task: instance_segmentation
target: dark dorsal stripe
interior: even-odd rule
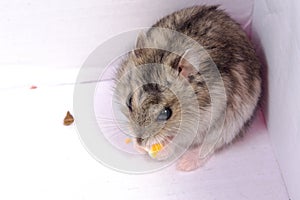
[[[159,85],[155,83],[149,83],[142,86],[142,87],[144,91],[148,93],[155,94],[162,92],[162,91]]]

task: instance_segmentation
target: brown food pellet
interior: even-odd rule
[[[62,123],[66,126],[67,126],[71,125],[74,121],[74,119],[70,112],[68,111],[64,119],[64,123]]]

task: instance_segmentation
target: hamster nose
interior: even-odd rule
[[[142,138],[138,137],[137,136],[136,140],[139,145],[141,145],[141,144],[143,140]]]

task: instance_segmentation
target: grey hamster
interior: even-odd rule
[[[136,49],[126,55],[116,73],[115,83],[116,83],[115,91],[120,108],[127,119],[132,132],[135,137],[135,144],[138,150],[149,149],[153,144],[160,143],[164,145],[164,150],[158,153],[157,160],[166,159],[176,151],[176,146],[168,147],[176,137],[178,145],[184,145],[193,137],[188,149],[177,162],[177,169],[188,171],[193,170],[204,164],[207,159],[217,150],[231,143],[243,131],[255,112],[261,95],[261,66],[253,47],[242,28],[223,11],[216,6],[194,6],[173,13],[161,19],[146,32],[139,35],[137,39]],[[199,50],[191,50],[189,43],[181,41],[172,35],[154,28],[169,29],[185,35],[200,44],[205,50],[206,55]],[[182,54],[164,50],[164,49],[183,49]],[[200,56],[201,62],[192,63],[189,61]],[[161,48],[149,48],[149,44],[158,44]],[[193,135],[190,130],[197,126],[197,132]],[[217,75],[212,72],[213,65],[218,71]],[[221,78],[221,85],[217,78],[218,74]],[[196,99],[196,105],[193,99],[194,94]],[[214,101],[211,94],[215,94]],[[181,126],[184,120],[186,125]],[[187,89],[189,86],[192,90]]]

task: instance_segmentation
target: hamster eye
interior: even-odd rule
[[[169,107],[165,107],[160,113],[158,116],[157,120],[160,121],[165,121],[169,119],[172,115],[172,111]]]
[[[127,106],[131,113],[132,111],[132,96],[130,96],[127,101],[126,104]]]

